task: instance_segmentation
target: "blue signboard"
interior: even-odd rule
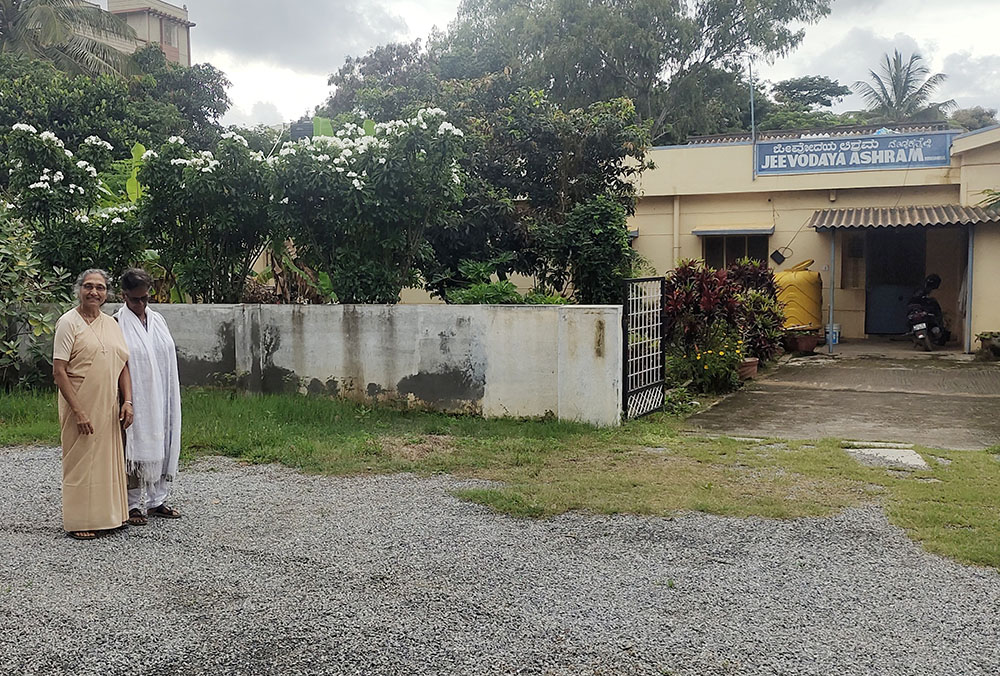
[[[958,132],[939,132],[937,133],[898,134],[888,133],[862,137],[818,138],[758,142],[755,149],[756,175],[771,175],[893,169],[940,167],[950,165],[951,142]]]

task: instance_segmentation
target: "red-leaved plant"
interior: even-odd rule
[[[684,260],[666,277],[664,299],[664,311],[666,319],[666,341],[675,348],[688,352],[701,342],[708,327],[720,322],[736,327],[740,316],[740,305],[737,295],[739,288],[730,282],[727,271],[708,268],[701,260]]]

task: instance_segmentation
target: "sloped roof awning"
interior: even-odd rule
[[[692,230],[692,234],[700,236],[725,235],[772,235],[774,232],[774,224],[760,225],[751,224],[745,225],[735,224],[737,225],[709,225],[696,227]]]
[[[962,225],[990,222],[1000,223],[1000,212],[975,206],[947,205],[932,206],[885,208],[861,208],[827,209],[815,211],[809,226],[820,231],[827,231],[835,229]]]

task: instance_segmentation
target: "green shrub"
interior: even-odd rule
[[[758,358],[762,362],[770,361],[780,354],[784,330],[785,315],[782,306],[777,299],[757,290],[751,289],[739,294],[741,316],[740,321],[740,328],[745,356]]]
[[[448,302],[455,304],[521,304],[524,300],[514,284],[508,281],[499,281],[474,284],[467,288],[454,290],[448,293]]]
[[[689,387],[692,391],[709,394],[722,394],[737,389],[739,385],[738,371],[743,358],[742,349],[743,343],[732,326],[723,321],[716,321],[705,330],[697,342],[685,348],[675,344],[668,353],[667,362],[668,374],[672,383]]]
[[[59,269],[51,269],[40,260],[35,251],[36,243],[31,229],[9,216],[5,207],[0,203],[0,283],[4,290],[0,297],[0,389],[7,391],[17,388],[35,387],[50,382],[51,364],[51,342],[56,320],[71,304],[66,291],[70,283],[69,274]]]

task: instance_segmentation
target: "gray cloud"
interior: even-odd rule
[[[951,53],[945,57],[943,72],[948,75],[948,79],[940,90],[940,100],[954,99],[960,108],[979,106],[996,109],[1000,108],[1000,55],[989,55],[981,57],[973,57],[967,52]]]
[[[198,25],[191,32],[196,61],[198,52],[221,50],[249,60],[259,60],[314,74],[328,74],[340,67],[346,56],[363,54],[376,45],[402,38],[406,32],[406,22],[375,2],[350,2],[346,0],[285,0],[281,3],[270,0],[188,0],[189,17]]]
[[[227,125],[254,126],[260,124],[273,125],[285,122],[285,118],[273,102],[258,101],[254,104],[249,112],[236,108],[230,109],[222,121]]]
[[[933,49],[921,47],[915,38],[901,32],[891,38],[878,35],[869,29],[852,28],[841,40],[805,64],[802,70],[804,74],[826,75],[849,87],[859,80],[869,80],[869,70],[879,71],[879,64],[885,54],[897,49],[907,57],[915,51],[929,59]],[[865,107],[864,102],[859,96],[851,95],[835,108],[838,110],[857,110]]]

